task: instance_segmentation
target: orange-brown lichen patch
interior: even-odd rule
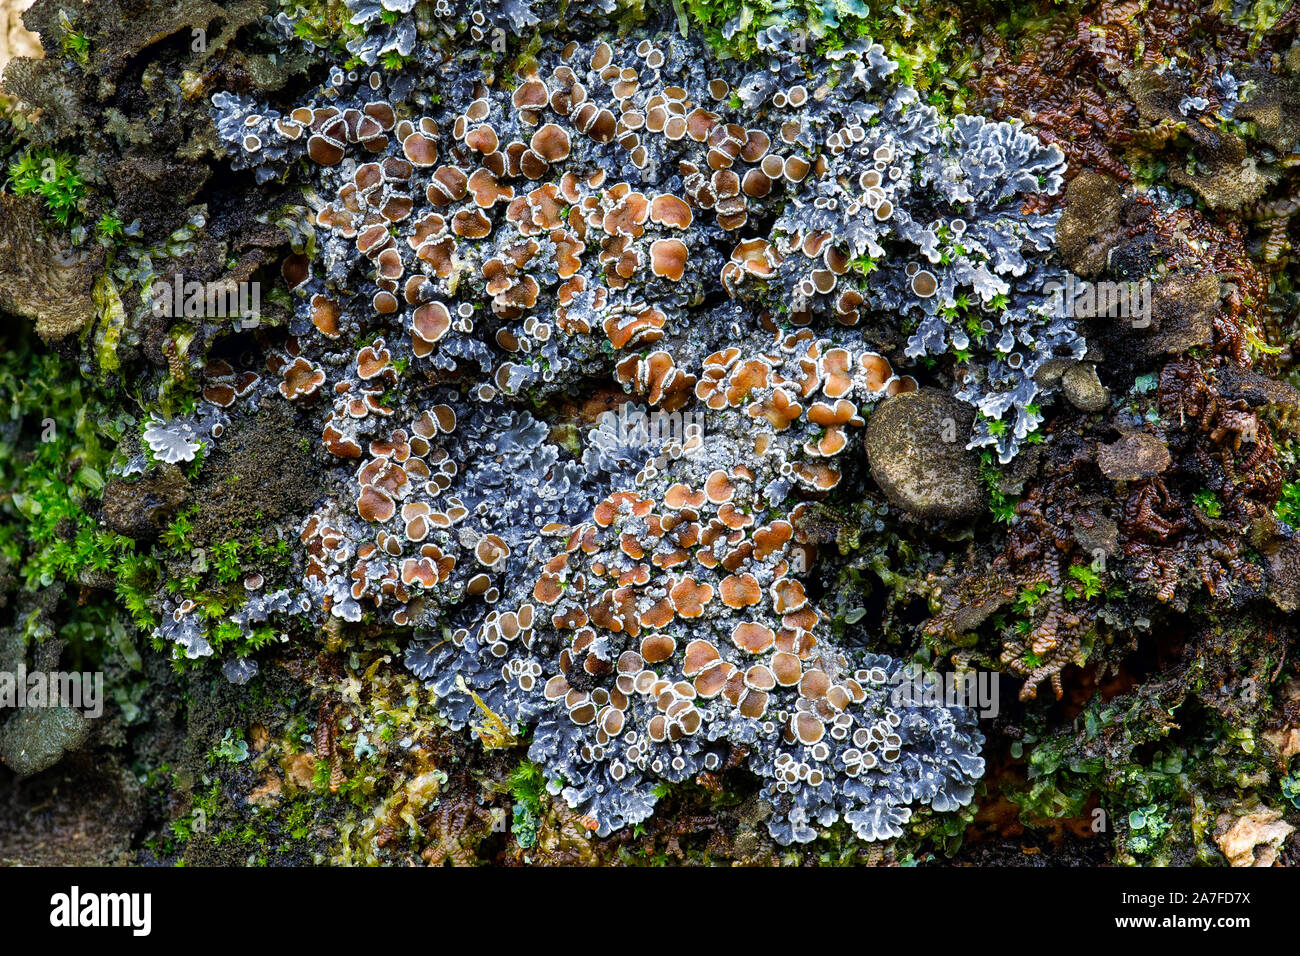
[[[413,132],[402,141],[403,154],[413,166],[423,168],[433,167],[438,161],[438,152],[436,144],[433,140],[418,132]]]
[[[690,552],[681,547],[664,550],[659,550],[651,556],[651,563],[662,570],[668,570],[686,563],[690,561]]]
[[[362,452],[362,446],[353,439],[345,436],[341,430],[335,425],[332,418],[322,431],[322,441],[329,452],[339,458],[348,459],[360,458]]]
[[[377,223],[362,230],[356,239],[357,250],[372,260],[376,260],[383,251],[393,245],[394,241],[385,224]]]
[[[391,353],[384,345],[384,341],[381,337],[375,343],[363,347],[359,352],[356,359],[356,366],[359,377],[364,380],[369,380],[378,377],[391,367]]]
[[[938,288],[938,282],[934,274],[927,270],[921,269],[911,277],[911,288],[914,294],[921,298],[928,298],[934,295]]]
[[[559,162],[569,157],[571,147],[569,134],[561,127],[551,122],[537,129],[530,141],[530,147],[532,151],[547,163]]]
[[[479,239],[484,238],[492,232],[492,222],[480,208],[473,209],[461,209],[453,215],[451,222],[452,232],[457,236],[470,239]]]
[[[601,527],[609,527],[619,514],[630,514],[638,518],[642,518],[649,514],[653,507],[653,501],[642,497],[634,492],[617,492],[607,497],[596,506],[593,513],[593,520]]]
[[[786,430],[803,413],[803,407],[791,397],[790,393],[783,387],[773,388],[770,394],[749,406],[746,413],[752,418],[765,418],[778,432]]]
[[[308,155],[311,160],[321,166],[335,166],[341,162],[345,154],[344,144],[331,136],[319,134],[314,134],[309,138],[307,149]]]
[[[715,469],[706,479],[704,491],[709,503],[720,504],[732,500],[736,489],[727,473],[720,469]]]
[[[364,520],[372,522],[384,522],[390,519],[396,512],[396,507],[392,498],[382,489],[369,485],[365,485],[361,489],[357,502],[358,513]]]
[[[451,327],[451,316],[446,306],[440,302],[431,302],[422,305],[415,310],[412,317],[411,331],[413,336],[412,344],[413,350],[417,357],[425,357],[433,351],[433,346],[445,336]]]
[[[619,675],[634,677],[643,671],[645,661],[641,654],[636,651],[629,650],[622,653],[616,663],[616,670]]]
[[[692,492],[688,485],[678,482],[671,486],[664,495],[664,506],[674,510],[680,510],[685,508],[696,509],[702,507],[707,499],[703,491]]]
[[[454,239],[448,235],[441,238],[431,239],[421,244],[417,251],[417,257],[428,264],[435,275],[441,278],[447,278],[453,273],[455,266],[455,253],[456,247]]]
[[[481,154],[486,155],[495,153],[499,147],[500,141],[496,132],[489,124],[481,124],[468,129],[464,138],[465,144],[471,149]]]
[[[764,358],[754,358],[740,363],[732,367],[727,378],[724,393],[728,405],[734,407],[745,404],[750,401],[755,391],[767,387],[772,375],[772,366]]]
[[[407,433],[402,429],[395,429],[387,440],[376,439],[369,444],[370,454],[375,457],[384,456],[400,463],[406,463],[410,456],[412,448],[407,439]]]
[[[639,560],[645,555],[645,551],[637,537],[631,533],[624,532],[620,537],[620,550],[629,557],[635,560]]]
[[[532,276],[527,274],[520,276],[499,276],[494,285],[498,290],[493,296],[492,306],[495,313],[508,318],[518,317],[522,312],[536,305],[540,291],[540,285]]]
[[[604,321],[604,330],[614,348],[619,350],[633,346],[657,341],[663,338],[663,329],[666,319],[665,314],[657,308],[649,307],[634,315],[611,316]]]
[[[772,648],[775,642],[775,632],[770,628],[757,622],[748,621],[737,624],[732,630],[731,639],[734,645],[739,649],[748,653],[757,654],[764,653]]]
[[[758,129],[751,129],[746,131],[746,141],[740,152],[740,158],[749,163],[759,163],[767,154],[771,146],[771,138],[765,131]]]
[[[771,594],[774,610],[779,614],[797,611],[808,605],[808,601],[802,583],[796,579],[790,578],[782,578],[773,583],[771,590]]]
[[[549,165],[542,157],[530,148],[520,154],[518,163],[520,173],[528,179],[536,181],[544,177],[549,172]]]
[[[278,388],[282,396],[290,400],[310,397],[318,392],[326,379],[325,371],[302,357],[299,357],[283,368],[282,380]]]
[[[825,731],[825,725],[815,716],[808,713],[797,713],[790,718],[790,731],[798,741],[806,746],[812,746],[823,738]]]
[[[657,601],[639,614],[639,621],[642,626],[652,629],[657,629],[665,627],[673,621],[676,612],[672,603],[667,597]]]
[[[545,82],[534,75],[526,80],[515,89],[512,95],[512,105],[518,110],[539,110],[548,104],[550,97],[550,91]]]
[[[640,628],[636,610],[636,595],[634,589],[627,587],[620,587],[616,589],[606,589],[597,600],[587,608],[592,623],[604,629],[619,632],[625,632],[634,637],[639,634]]]
[[[486,168],[479,168],[468,178],[467,187],[475,204],[482,209],[490,208],[497,203],[514,199],[515,193],[513,187],[501,184],[496,176]],[[453,216],[453,230],[457,219]],[[457,233],[468,237],[470,233]],[[480,236],[469,236],[478,239]]]
[[[641,249],[626,236],[607,237],[601,241],[599,258],[606,271],[604,279],[606,285],[611,289],[620,289],[626,287],[628,281],[639,272],[642,260]]]
[[[669,194],[657,194],[651,202],[649,214],[652,222],[669,228],[686,229],[692,225],[693,215],[689,205],[679,197]]]
[[[726,503],[719,508],[717,521],[734,532],[740,532],[754,524],[754,516],[741,510],[731,503]],[[740,557],[748,558],[752,550],[752,543],[746,541],[728,554],[723,566],[728,566],[730,570],[735,570],[728,565]]]
[[[550,237],[555,246],[555,257],[558,277],[563,280],[574,278],[581,265],[581,255],[585,248],[585,244],[571,234],[560,230],[556,230],[551,233]],[[585,277],[581,283],[585,286]],[[568,305],[566,301],[560,304]]]
[[[720,660],[719,652],[714,645],[704,640],[697,639],[689,642],[685,650],[682,671],[683,675],[689,678],[697,676]]]
[[[722,581],[719,589],[721,598],[724,604],[733,609],[740,609],[758,604],[762,599],[762,592],[757,580],[751,573],[738,574],[731,574]]]
[[[625,387],[630,386],[636,393],[644,395],[651,404],[663,407],[666,411],[673,411],[683,406],[689,398],[696,380],[694,376],[675,366],[671,353],[664,350],[658,350],[645,357],[630,356],[620,362],[616,368],[616,376]]]
[[[205,386],[202,394],[205,400],[223,408],[233,405],[236,399],[236,392],[233,385],[222,383]]]
[[[229,363],[221,359],[212,359],[206,365],[203,373],[206,380],[213,382],[229,383],[234,380],[235,370]]]
[[[549,572],[541,575],[534,586],[533,593],[534,598],[545,605],[551,606],[557,603],[564,593],[564,584],[559,576]]]
[[[402,519],[404,523],[404,532],[408,541],[415,543],[424,541],[430,530],[428,517],[432,509],[426,502],[410,502],[403,505],[401,512]]]
[[[606,191],[606,202],[610,205],[599,221],[599,226],[608,234],[636,238],[644,234],[644,226],[650,214],[650,202],[644,194],[633,190],[625,183],[620,183]]]
[[[457,421],[455,412],[450,405],[438,404],[422,411],[414,421],[413,428],[417,435],[427,439],[432,438],[438,434],[448,434],[454,431]]]
[[[794,464],[793,470],[796,477],[802,485],[813,491],[830,491],[838,485],[842,476],[838,469],[824,461],[802,461]]]
[[[801,680],[799,687],[801,696],[809,700],[819,700],[825,697],[831,686],[831,682],[827,674],[818,667],[807,671]]]
[[[497,534],[487,534],[480,538],[474,550],[476,560],[482,565],[490,569],[497,567],[512,553],[506,542]]]
[[[685,618],[695,618],[701,616],[705,606],[713,599],[714,591],[712,585],[699,583],[688,574],[676,582],[671,588],[669,593],[674,607],[678,615]]]
[[[337,339],[340,334],[340,320],[342,311],[338,304],[327,296],[318,293],[313,296],[310,303],[311,307],[311,316],[314,327],[323,335],[331,339]]]
[[[426,190],[426,197],[431,204],[439,207],[462,200],[468,194],[468,175],[458,167],[445,165],[436,170]]]
[[[783,615],[782,622],[783,628],[790,629],[801,632],[810,633],[817,625],[820,619],[818,612],[809,604],[803,609]]]
[[[735,666],[725,661],[719,660],[712,664],[704,666],[700,673],[694,678],[694,690],[699,697],[705,699],[711,699],[719,695],[736,672]]]
[[[426,589],[435,587],[439,581],[439,575],[433,560],[427,557],[407,558],[402,561],[401,568],[401,583],[406,586],[419,586]]]
[[[695,395],[709,407],[715,409],[726,408],[727,400],[722,385],[726,378],[728,370],[741,354],[739,349],[732,347],[725,350],[714,353],[705,359],[701,378],[695,386]]]
[[[773,690],[776,686],[776,681],[770,669],[762,664],[755,664],[745,671],[744,679],[746,686],[753,690],[764,692]]]
[[[849,289],[842,292],[836,301],[835,308],[837,321],[841,324],[847,326],[857,325],[860,320],[861,314],[860,308],[866,301],[865,297],[855,289]]]
[[[865,422],[857,413],[857,406],[845,399],[837,399],[834,405],[818,402],[809,407],[807,417],[810,423],[825,429],[824,433],[815,441],[809,441],[804,444],[804,449],[807,454],[825,457],[836,454],[847,446],[847,438],[844,432],[844,426],[849,425],[860,426]]]
[[[563,219],[560,214],[563,207],[557,188],[554,184],[545,184],[515,199],[507,206],[506,219],[515,226],[522,235],[528,236],[540,234],[544,231],[557,228],[563,224]]]
[[[744,717],[755,720],[760,720],[764,716],[770,697],[765,691],[751,689],[746,692],[739,702],[738,711]]]
[[[917,381],[914,377],[908,375],[906,376],[896,377],[889,382],[886,389],[886,395],[894,395],[906,392],[918,391],[919,385]]]
[[[617,125],[617,119],[609,109],[597,109],[593,104],[586,102],[581,105],[573,115],[574,124],[577,129],[598,143],[608,143],[613,140]]]
[[[676,651],[676,640],[671,636],[660,633],[652,633],[642,639],[639,648],[640,654],[646,663],[651,664],[661,663],[670,659]]]
[[[827,350],[820,359],[818,371],[822,380],[822,390],[827,397],[834,399],[842,398],[850,392],[854,384],[851,366],[851,356],[848,350],[843,348],[833,348]]]
[[[657,276],[676,282],[683,277],[689,256],[688,247],[679,239],[658,239],[651,244],[650,255],[652,272]]]
[[[793,526],[787,521],[779,519],[768,525],[762,526],[756,529],[753,534],[753,540],[755,548],[754,555],[755,559],[761,561],[773,554],[782,551],[791,540],[793,535]]]
[[[802,666],[799,658],[796,654],[784,651],[779,651],[771,657],[770,664],[775,680],[780,686],[789,687],[797,685],[802,677]]]
[[[721,275],[724,285],[733,297],[739,295],[741,282],[747,277],[768,278],[774,275],[782,260],[780,253],[771,243],[764,239],[756,238],[740,242],[733,250],[729,262],[723,269]]]
[[[877,394],[885,390],[894,375],[891,365],[885,357],[874,352],[868,351],[861,354],[858,361],[866,388],[873,394]]]
[[[400,496],[409,480],[405,471],[402,467],[385,456],[372,459],[358,470],[358,482],[364,486],[374,486],[394,496]]]

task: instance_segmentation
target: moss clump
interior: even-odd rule
[[[35,352],[26,338],[20,336],[0,358],[0,515],[6,519],[0,526],[0,560],[18,570],[29,593],[61,582],[116,593],[141,627],[153,625],[148,605],[156,589],[157,562],[131,539],[104,526],[97,513],[113,448],[131,426],[131,417],[113,408],[94,388],[82,381],[75,368],[55,355]],[[68,634],[79,634],[76,624],[94,603],[82,601],[62,619]]]
[[[65,228],[79,220],[86,185],[79,170],[77,158],[68,153],[48,148],[27,150],[9,164],[7,182],[16,196],[39,196],[49,216]]]

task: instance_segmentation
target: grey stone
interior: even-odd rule
[[[930,519],[971,518],[981,513],[987,505],[987,493],[980,479],[977,455],[965,448],[966,436],[970,434],[974,409],[941,391],[928,388],[891,397],[878,406],[869,419],[865,439],[866,452],[872,476],[892,502],[914,516]]]
[[[1077,408],[1086,412],[1100,412],[1108,406],[1110,399],[1110,393],[1101,382],[1094,365],[1085,361],[1069,366],[1064,372],[1061,379],[1062,391],[1068,401]]]
[[[79,710],[62,707],[24,709],[17,711],[0,729],[0,761],[21,776],[33,775],[56,765],[67,752],[75,751],[84,744],[89,735],[91,723]]]

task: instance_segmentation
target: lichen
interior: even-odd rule
[[[1294,373],[1297,13],[1270,2],[1007,5],[908,0],[889,5],[398,0],[220,4],[39,0],[28,14],[45,56],[10,62],[0,100],[0,261],[0,338],[0,666],[22,660],[106,670],[109,710],[87,733],[23,734],[55,713],[0,725],[0,758],[32,776],[0,812],[0,859],[64,861],[69,843],[42,843],[70,793],[91,803],[96,862],[270,864],[1038,863],[1149,865],[1297,862],[1294,612],[1300,604],[1299,380]],[[1053,288],[1142,288],[1149,322],[1062,300]],[[258,291],[254,312],[157,307],[164,288]],[[979,675],[1004,694],[996,715],[926,694],[944,677]]]

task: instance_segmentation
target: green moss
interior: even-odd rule
[[[1274,511],[1276,517],[1294,528],[1300,528],[1300,481],[1292,481],[1284,484]]]
[[[520,847],[529,850],[536,844],[538,829],[548,798],[546,794],[546,782],[541,766],[526,760],[518,765],[507,777],[505,782],[513,798],[511,831]]]
[[[1205,513],[1209,518],[1219,518],[1222,512],[1222,501],[1214,492],[1203,489],[1194,493],[1192,497],[1193,503]]]
[[[363,34],[362,28],[351,23],[351,12],[341,0],[282,0],[280,6],[295,18],[294,27],[295,35],[301,39],[328,50],[339,56],[346,56],[346,40]]]
[[[1071,578],[1078,582],[1078,586],[1067,586],[1065,594],[1068,599],[1078,598],[1091,599],[1100,594],[1105,589],[1100,570],[1093,565],[1072,565],[1068,572]]]
[[[1000,523],[1010,523],[1015,516],[1016,499],[1000,491],[1001,475],[996,465],[993,451],[985,449],[981,454],[980,477],[988,491],[990,512],[994,520]]]
[[[79,160],[71,154],[47,148],[35,149],[29,148],[9,164],[7,181],[16,196],[37,196],[42,200],[46,210],[53,220],[65,227],[75,224],[79,218],[85,193],[85,185],[79,169]]]
[[[0,422],[6,422],[11,438],[0,443],[0,553],[20,571],[24,586],[31,592],[62,581],[78,587],[96,586],[116,595],[140,627],[153,624],[147,601],[156,588],[157,562],[139,550],[135,542],[102,526],[94,515],[110,463],[111,451],[130,425],[130,417],[114,409],[93,387],[82,381],[75,367],[52,354],[34,352],[29,341],[18,339],[0,358]],[[68,623],[75,624],[81,611],[73,610]]]
[[[120,218],[112,213],[105,213],[99,220],[96,226],[96,232],[102,239],[117,239],[122,237],[124,233],[124,225]]]

